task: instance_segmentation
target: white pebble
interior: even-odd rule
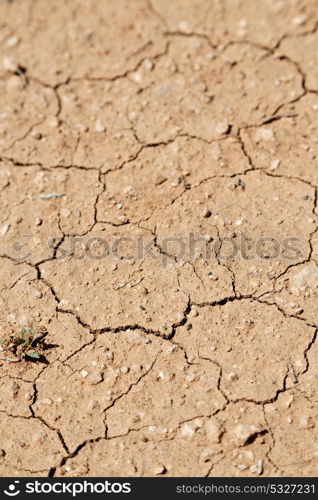
[[[296,26],[300,26],[304,24],[307,21],[308,17],[307,15],[303,14],[304,15],[295,16],[292,20],[292,24]]]
[[[59,125],[59,120],[56,116],[52,116],[47,119],[47,125],[52,128],[57,128]]]
[[[235,440],[237,445],[240,446],[244,446],[248,441],[250,437],[261,431],[260,427],[257,427],[253,425],[249,425],[239,424],[235,427],[234,432]]]
[[[263,471],[263,460],[258,460],[256,464],[251,466],[250,469],[251,472],[257,474],[257,475],[261,475]]]
[[[12,48],[18,45],[20,41],[20,38],[18,36],[14,35],[7,40],[7,47]]]
[[[195,433],[195,432],[189,424],[184,424],[181,430],[181,435],[184,437],[189,439],[193,437]]]
[[[7,71],[15,73],[18,69],[18,63],[11,57],[7,56],[5,57],[4,57],[2,65],[4,70]]]
[[[0,231],[0,236],[4,236],[8,231],[10,227],[10,224],[6,224],[3,226],[2,227]]]
[[[218,123],[215,128],[215,133],[218,135],[223,135],[228,133],[229,132],[230,126],[228,122],[226,121],[221,121],[223,122]]]
[[[162,465],[160,465],[154,469],[154,474],[157,475],[163,474],[166,470],[166,468]]]
[[[105,132],[106,128],[102,119],[97,119],[95,123],[95,131],[98,132]]]
[[[275,170],[280,166],[281,161],[280,159],[276,159],[272,161],[270,166],[270,170],[274,171]]]
[[[274,133],[272,129],[271,128],[263,127],[256,130],[255,137],[256,142],[264,141],[266,142],[275,140],[274,139]]]
[[[209,420],[205,422],[205,429],[206,435],[208,442],[213,443],[219,443],[222,435],[222,429],[219,423],[215,421],[211,420]]]

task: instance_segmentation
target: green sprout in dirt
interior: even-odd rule
[[[39,340],[43,337],[43,333],[37,333],[37,329],[22,328],[20,333],[20,337],[15,339],[15,344],[19,353],[20,358],[30,358],[38,361],[41,357],[39,353],[34,350]]]
[[[46,344],[44,340],[47,334],[46,328],[42,326],[38,330],[35,328],[22,328],[19,334],[12,334],[3,339],[0,338],[0,361],[19,362],[23,360],[47,363],[45,355],[46,350],[58,346],[51,344]],[[12,354],[16,357],[7,356],[7,352]]]

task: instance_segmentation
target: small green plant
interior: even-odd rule
[[[19,335],[14,333],[9,334],[4,338],[0,338],[0,361],[18,362],[23,360],[47,363],[45,352],[49,349],[58,346],[51,344],[46,344],[44,340],[48,332],[44,326],[41,326],[38,330],[35,328],[22,328]],[[7,352],[12,354],[16,357],[7,356]]]
[[[20,333],[20,337],[16,339],[16,345],[20,347],[20,357],[23,358],[28,357],[32,359],[39,360],[41,356],[36,351],[32,350],[36,345],[37,342],[43,337],[43,333],[37,333],[37,329],[22,328]]]

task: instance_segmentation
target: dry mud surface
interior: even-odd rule
[[[318,466],[318,314],[317,302],[318,290],[318,6],[316,0],[69,0],[0,0],[0,257],[1,261],[0,324],[0,471],[2,476],[258,476],[317,476]],[[5,351],[9,340],[19,335],[22,326],[46,331],[41,361],[21,359]]]

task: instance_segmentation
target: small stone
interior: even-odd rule
[[[290,408],[290,407],[294,400],[294,396],[292,394],[286,401],[286,407],[289,408]]]
[[[137,83],[141,83],[143,78],[143,76],[141,72],[136,71],[131,74],[131,78]]]
[[[276,159],[274,160],[273,160],[270,166],[270,170],[274,171],[274,170],[278,169],[279,165],[280,166],[281,161],[280,159]]]
[[[292,24],[295,26],[300,26],[304,24],[305,24],[308,19],[308,16],[304,14],[302,15],[296,16],[292,18]]]
[[[154,470],[154,474],[156,475],[160,475],[165,473],[166,471],[166,469],[164,465],[161,465],[157,466]]]
[[[192,308],[189,314],[189,317],[197,317],[199,313],[198,312],[196,309]]]
[[[40,401],[44,404],[48,404],[48,405],[52,404],[52,400],[49,398],[44,398]]]
[[[162,403],[162,408],[171,408],[173,402],[171,398],[165,398]]]
[[[234,432],[234,439],[237,445],[240,446],[245,446],[252,437],[261,432],[262,429],[259,426],[251,425],[238,424],[235,428],[233,434]]]
[[[203,236],[204,240],[204,241],[209,242],[213,241],[213,237],[212,239],[211,235],[207,235],[209,234]]]
[[[45,194],[40,194],[40,198],[42,199],[46,199],[57,198],[65,196],[65,193],[49,193]]]
[[[166,373],[163,371],[161,371],[157,373],[157,380],[164,379],[168,378],[167,377]]]
[[[203,218],[207,218],[211,217],[212,213],[208,208],[204,208],[204,210],[202,212],[202,216]]]
[[[18,393],[20,388],[18,384],[17,385],[16,381],[13,381],[11,385],[11,390],[12,396],[17,396]]]
[[[171,354],[176,350],[177,346],[174,344],[175,345],[170,345],[167,349],[167,353],[170,354]]]
[[[210,272],[208,274],[208,278],[213,281],[217,281],[218,279],[218,278],[214,273]]]
[[[275,405],[271,404],[267,404],[264,408],[265,412],[270,413],[275,412],[277,411],[277,407]]]
[[[311,417],[307,415],[302,415],[299,419],[299,423],[300,429],[309,429],[314,427],[314,423],[312,421]]]
[[[13,90],[14,91],[21,90],[24,88],[24,84],[22,79],[17,75],[16,74],[12,74],[6,81],[6,85],[9,91]],[[3,123],[1,127],[3,133],[4,131],[5,133],[6,128],[5,130]]]
[[[123,193],[126,194],[134,190],[134,187],[130,185],[126,186],[123,190]]]
[[[144,60],[142,64],[144,68],[148,70],[149,71],[153,70],[155,66],[155,65],[154,61],[148,58]]]
[[[68,209],[67,208],[63,208],[60,212],[62,217],[66,218],[70,216],[71,215],[71,211]]]
[[[189,22],[187,20],[183,20],[179,22],[178,27],[181,32],[185,32],[186,33],[192,30],[191,29]]]
[[[274,139],[274,133],[272,129],[267,127],[262,127],[258,129],[255,134],[255,138],[256,142],[260,142],[262,141],[266,142],[273,141]]]
[[[83,370],[80,372],[82,377],[84,378],[88,376],[89,375],[88,371],[84,370]]]
[[[238,470],[243,471],[247,469],[248,467],[247,465],[241,464],[237,464],[235,465]]]
[[[251,466],[250,469],[251,472],[257,474],[257,475],[261,475],[263,472],[263,460],[258,460],[257,463]]]
[[[222,135],[227,134],[229,133],[231,129],[231,125],[226,121],[221,121],[223,122],[218,123],[215,128],[215,131],[217,135]]]
[[[100,383],[104,380],[104,376],[103,372],[94,372],[91,377],[91,381],[92,385],[96,385]]]
[[[184,424],[181,430],[181,435],[186,438],[190,439],[194,436],[195,432],[192,427],[188,424]]]
[[[96,400],[89,400],[87,404],[87,407],[90,409],[94,409],[98,407],[98,404]]]
[[[45,441],[46,437],[46,433],[44,431],[40,430],[39,431],[33,434],[32,437],[32,441],[35,443],[43,443]]]
[[[203,424],[203,420],[200,418],[195,418],[197,419],[193,420],[193,425],[195,430],[202,428]]]
[[[247,19],[241,19],[239,22],[239,27],[242,28],[247,28],[248,24],[248,23]]]
[[[97,119],[95,123],[95,131],[101,133],[106,131],[106,128],[102,119]]]
[[[142,365],[138,364],[133,364],[131,367],[132,372],[136,373],[141,372],[143,368]],[[160,372],[161,375],[164,372]],[[160,377],[163,378],[164,378],[164,376]]]
[[[211,51],[207,54],[207,58],[210,60],[212,60],[216,58],[217,56],[215,52]]]
[[[60,123],[59,124],[59,120],[56,116],[52,116],[47,119],[47,125],[52,128],[56,128],[58,127]]]
[[[18,70],[19,66],[15,59],[11,58],[13,57],[5,56],[7,57],[4,57],[2,65],[4,70],[7,71],[14,73],[15,72]]]
[[[88,131],[89,129],[89,127],[88,126],[84,124],[79,123],[74,126],[80,131],[78,132],[84,133]]]
[[[221,439],[221,437],[223,433],[222,429],[219,423],[218,422],[211,419],[205,422],[205,430],[207,439],[209,443],[219,443]]]
[[[318,287],[318,266],[307,266],[294,276],[290,280],[290,289],[291,293],[295,295],[299,295],[304,292],[308,290],[312,290]]]
[[[7,41],[7,46],[8,48],[12,48],[18,45],[20,41],[20,38],[16,35],[12,35]]]
[[[42,298],[43,295],[41,291],[36,291],[34,294],[35,297],[38,298]]]
[[[167,179],[168,178],[162,175],[159,175],[155,180],[155,185],[160,185],[164,183]]]
[[[6,224],[4,225],[3,225],[0,231],[0,235],[1,237],[5,235],[8,231],[10,227],[10,224]]]

